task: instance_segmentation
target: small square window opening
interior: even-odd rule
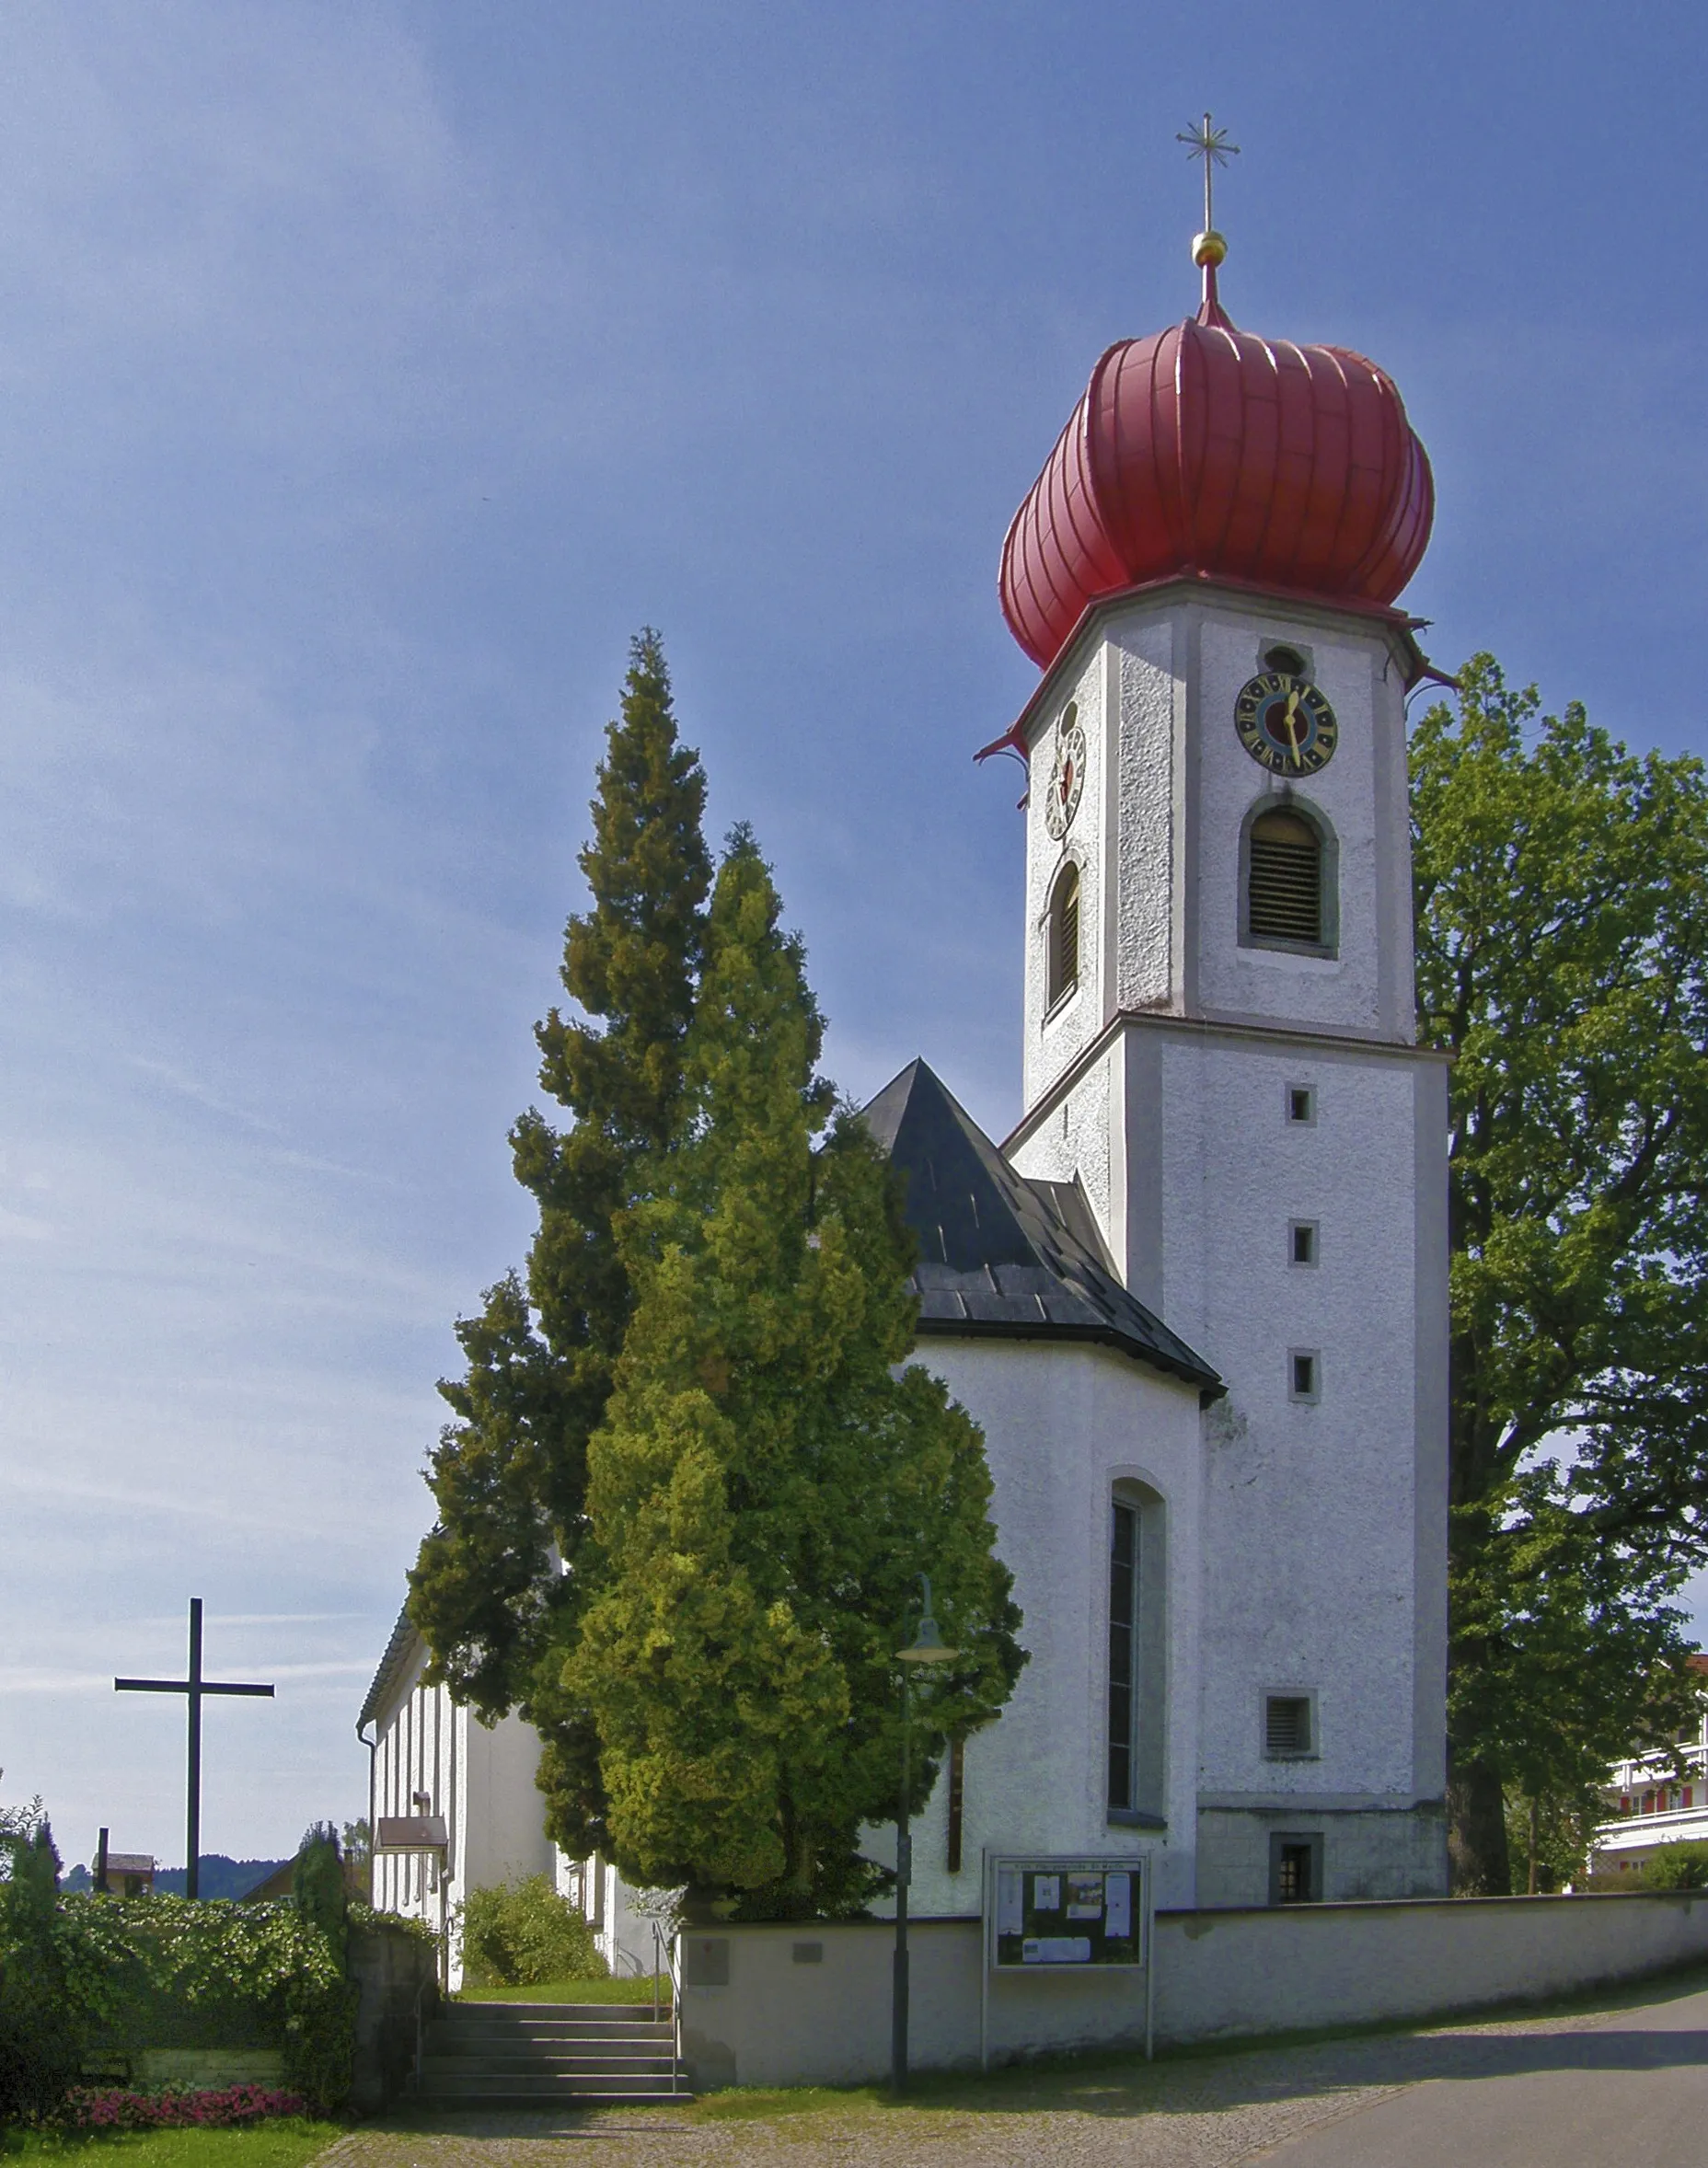
[[[1274,1694],[1264,1697],[1264,1758],[1270,1759],[1310,1758],[1314,1750],[1312,1701],[1309,1694]]]
[[[1270,1839],[1270,1898],[1274,1905],[1306,1904],[1321,1901],[1322,1871],[1321,1838],[1315,1835],[1290,1835],[1276,1832]]]
[[[1287,1090],[1287,1118],[1289,1124],[1306,1125],[1313,1124],[1316,1117],[1314,1092],[1310,1088],[1293,1084]]]
[[[1318,1232],[1316,1223],[1297,1221],[1289,1224],[1289,1258],[1292,1264],[1309,1266],[1317,1264],[1318,1259]]]
[[[1288,1353],[1288,1397],[1296,1401],[1315,1402],[1321,1398],[1321,1368],[1320,1356],[1316,1351],[1295,1350]]]

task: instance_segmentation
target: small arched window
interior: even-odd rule
[[[1070,862],[1060,872],[1053,890],[1048,920],[1048,1004],[1051,1008],[1077,986],[1079,970],[1079,915],[1080,885],[1078,867]]]
[[[1251,940],[1320,948],[1325,944],[1323,845],[1316,829],[1300,813],[1279,807],[1258,814],[1249,830],[1247,928]]]

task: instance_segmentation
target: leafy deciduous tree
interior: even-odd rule
[[[1534,691],[1513,692],[1486,655],[1464,671],[1459,709],[1431,708],[1412,741],[1420,1035],[1456,1056],[1450,1080],[1451,1825],[1456,1885],[1470,1892],[1510,1886],[1502,1781],[1569,1793],[1629,1744],[1632,1723],[1664,1739],[1684,1701],[1679,1616],[1668,1599],[1708,1546],[1708,793],[1698,761],[1631,755],[1575,707],[1543,717]]]

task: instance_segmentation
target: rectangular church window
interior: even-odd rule
[[[1317,1262],[1317,1226],[1314,1222],[1296,1221],[1289,1224],[1290,1262],[1297,1265],[1314,1265]]]
[[[1310,1088],[1293,1084],[1287,1088],[1287,1121],[1292,1124],[1307,1125],[1313,1124],[1315,1118],[1314,1095]]]
[[[1108,1804],[1112,1809],[1129,1810],[1136,1805],[1137,1727],[1138,1682],[1138,1511],[1134,1505],[1117,1501],[1113,1505],[1110,1568],[1108,1701]]]
[[[1321,1381],[1319,1358],[1315,1351],[1295,1350],[1288,1355],[1289,1397],[1296,1401],[1314,1402],[1320,1398]]]

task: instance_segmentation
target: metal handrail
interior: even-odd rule
[[[419,1982],[414,2001],[415,2037],[415,2051],[411,2080],[414,2095],[419,2098],[421,2093],[423,2079],[425,2022],[422,2008],[429,1983],[425,1978]],[[433,1983],[437,1990],[436,1976]]]
[[[672,1987],[673,2048],[671,2087],[673,2094],[677,2092],[682,2054],[682,2023],[680,1932],[679,1929],[674,1931],[665,1945]]]

